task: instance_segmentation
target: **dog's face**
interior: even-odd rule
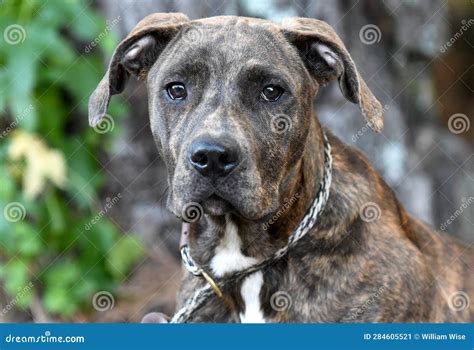
[[[310,28],[305,20],[290,21],[286,27],[262,20],[231,17],[219,17],[190,22],[181,14],[155,14],[142,21],[116,51],[108,72],[92,97],[90,107],[91,124],[97,123],[104,111],[103,104],[113,94],[121,91],[129,73],[146,79],[149,93],[150,125],[159,150],[167,166],[169,187],[168,206],[179,217],[190,203],[199,203],[209,215],[223,215],[231,211],[249,220],[257,220],[275,211],[283,200],[282,195],[292,170],[302,156],[310,126],[314,117],[312,102],[319,86],[332,79],[339,79],[342,91],[348,99],[359,104],[373,126],[380,127],[378,106],[370,100],[372,96],[359,76],[347,52],[333,32],[326,33],[329,27],[321,22],[309,19]]]
[[[279,204],[280,190],[291,164],[295,164],[301,155],[307,133],[313,96],[315,91],[314,84],[296,51],[280,34],[261,27],[246,24],[236,25],[216,25],[212,24],[195,26],[167,46],[148,73],[148,82],[152,131],[158,143],[168,168],[170,189],[168,203],[173,212],[180,214],[188,203],[197,202],[211,215],[222,215],[232,210],[248,219],[257,219],[275,210]],[[186,34],[196,33],[196,41],[186,40]]]

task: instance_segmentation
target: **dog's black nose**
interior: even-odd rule
[[[191,165],[204,176],[214,178],[227,176],[232,170],[236,168],[239,163],[239,156],[238,147],[235,143],[227,141],[225,142],[219,142],[208,139],[198,139],[191,144],[189,158]]]

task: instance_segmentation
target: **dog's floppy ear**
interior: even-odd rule
[[[188,17],[180,13],[156,13],[143,18],[128,35],[117,47],[111,59],[108,70],[90,97],[89,102],[89,124],[94,127],[100,122],[106,113],[111,96],[122,92],[126,84],[128,77],[132,74],[140,78],[144,78],[162,50],[168,43],[178,32],[183,24],[189,21]]]
[[[363,79],[358,72],[356,67],[351,57],[342,41],[332,28],[332,27],[325,22],[319,20],[308,18],[289,18],[281,22],[283,33],[290,42],[297,47],[311,74],[320,84],[324,84],[333,79],[338,79],[340,88],[344,96],[350,101],[359,105],[362,112],[370,127],[375,131],[380,132],[383,126],[383,109],[380,103],[374,96]]]

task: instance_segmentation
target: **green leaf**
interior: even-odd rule
[[[14,231],[14,235],[16,243],[17,252],[23,256],[28,258],[33,257],[41,253],[43,248],[43,244],[41,239],[34,229],[29,223],[25,222],[18,222],[13,225]]]
[[[59,190],[47,185],[39,198],[29,201],[22,196],[21,165],[15,166],[5,160],[11,134],[0,138],[0,163],[8,166],[0,166],[0,208],[11,202],[20,202],[26,209],[27,216],[19,222],[9,222],[0,214],[0,254],[6,263],[0,266],[0,277],[8,294],[14,294],[31,279],[30,266],[35,268],[34,274],[41,279],[35,287],[43,299],[47,311],[59,314],[67,320],[77,310],[90,308],[90,298],[97,290],[116,290],[118,280],[126,274],[143,253],[143,248],[138,240],[128,237],[122,240],[115,226],[104,215],[96,221],[98,196],[104,183],[104,171],[99,161],[101,152],[107,149],[121,130],[118,124],[108,135],[100,135],[87,125],[87,98],[105,73],[100,50],[112,52],[118,40],[111,31],[117,22],[109,23],[87,3],[77,0],[51,2],[38,0],[5,0],[0,5],[0,32],[4,34],[6,28],[14,24],[23,28],[25,32],[24,40],[15,44],[0,43],[0,128],[15,122],[13,129],[22,129],[39,135],[46,144],[63,152],[67,161],[68,170],[67,189]],[[125,104],[114,98],[108,111],[115,119],[126,114]],[[28,306],[32,300],[29,291],[16,306],[21,307]],[[86,44],[96,42],[95,49],[85,52]],[[84,228],[93,218],[95,222],[88,231]]]
[[[121,279],[125,278],[130,270],[139,259],[143,256],[144,252],[144,248],[142,242],[136,237],[131,235],[127,235],[117,242],[109,253],[107,259],[108,267],[111,273],[117,278]]]
[[[4,279],[4,286],[7,292],[12,296],[16,294],[20,290],[26,286],[30,281],[30,276],[28,266],[26,265],[26,261],[22,261],[16,258],[9,261],[3,268],[2,275]]]
[[[34,108],[30,107],[36,105],[31,98],[33,89],[36,79],[36,72],[37,62],[34,58],[34,52],[31,45],[21,45],[17,48],[7,51],[8,56],[7,63],[9,69],[7,85],[5,88],[8,92],[11,110],[14,119],[24,115],[26,111],[31,110],[26,116],[22,118],[21,123],[22,127],[30,131],[34,131],[37,123],[37,116]]]
[[[74,67],[63,72],[59,78],[61,82],[71,93],[75,99],[80,102],[79,106],[85,114],[87,111],[88,98],[87,98],[97,85],[98,84],[97,73],[97,65],[93,64],[98,62],[90,57],[79,57],[74,63]]]
[[[64,286],[53,286],[47,285],[44,293],[44,297],[43,301],[45,309],[49,312],[54,313],[61,314],[67,316],[72,315],[78,308],[78,301],[70,297],[70,289]]]
[[[59,232],[64,230],[66,226],[64,215],[59,199],[55,192],[51,192],[46,196],[45,201],[46,206],[51,223],[51,230],[54,232]]]
[[[1,168],[0,166],[0,179],[1,183],[0,190],[0,199],[9,199],[13,197],[15,192],[16,188],[14,181],[8,172],[6,167],[2,166]],[[1,153],[1,148],[3,147],[0,147],[0,161],[3,164],[7,163],[5,158]]]
[[[109,222],[105,216],[104,211],[101,215],[100,211],[93,214],[89,221],[85,224],[85,229],[84,234],[90,242],[92,244],[100,250],[100,254],[106,254],[114,245],[119,237],[116,227]]]
[[[47,285],[56,286],[63,286],[70,287],[79,281],[81,277],[81,273],[80,269],[77,264],[69,259],[67,260],[57,260],[44,274],[44,280]]]
[[[87,41],[91,41],[98,36],[105,26],[105,22],[103,19],[87,10],[82,9],[77,15],[75,19],[71,24],[71,29],[76,36],[80,39]]]
[[[34,283],[30,282],[26,285],[20,290],[18,292],[15,296],[15,306],[16,306],[22,309],[26,309],[29,306],[33,299]]]
[[[80,139],[75,139],[64,141],[67,146],[63,149],[68,163],[68,173],[69,179],[67,191],[72,195],[72,200],[82,208],[92,208],[97,197],[96,188],[103,183],[103,172],[97,168],[98,164],[96,159],[94,157],[92,151],[88,149],[86,145],[83,145]]]

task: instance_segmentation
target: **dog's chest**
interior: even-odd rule
[[[257,259],[246,256],[242,253],[242,242],[239,236],[237,226],[231,220],[227,220],[225,233],[215,251],[214,257],[211,260],[210,265],[214,275],[217,277],[224,277],[226,274],[244,269],[256,263]],[[256,272],[244,280],[240,289],[241,296],[245,306],[243,311],[240,315],[240,319],[242,323],[264,323],[265,321],[261,307],[260,294],[263,284],[263,277],[262,272]]]

